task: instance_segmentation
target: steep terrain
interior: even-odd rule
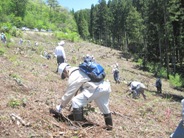
[[[24,33],[23,38],[24,42],[21,46],[19,43],[19,38],[13,38],[11,44],[7,48],[0,42],[0,47],[4,49],[5,53],[0,58],[0,62],[1,66],[0,75],[0,137],[5,138],[19,138],[17,137],[28,138],[40,137],[47,138],[57,138],[61,137],[70,138],[105,138],[168,138],[171,133],[173,132],[181,118],[181,108],[180,101],[184,95],[182,91],[178,91],[172,88],[167,80],[163,80],[163,94],[157,94],[154,85],[156,79],[150,73],[141,71],[135,63],[124,59],[122,53],[119,51],[90,43],[84,42],[74,43],[67,41],[64,47],[67,56],[67,60],[70,65],[78,65],[82,60],[83,55],[90,54],[94,56],[96,60],[104,66],[107,74],[107,78],[111,83],[112,87],[112,91],[110,99],[110,108],[112,112],[114,127],[113,131],[107,131],[102,128],[105,123],[103,117],[92,101],[88,107],[88,112],[85,116],[87,120],[92,122],[96,125],[83,127],[71,121],[59,120],[53,117],[53,114],[50,113],[50,109],[54,109],[55,105],[59,103],[60,99],[63,94],[66,87],[66,80],[61,80],[59,74],[55,74],[56,68],[56,60],[53,56],[49,61],[40,55],[45,51],[52,53],[58,41],[50,33],[46,34],[34,33]],[[148,89],[145,93],[147,97],[147,101],[141,97],[138,99],[133,99],[129,96],[128,96],[126,83],[131,80],[137,80],[142,82],[146,85]],[[112,72],[112,66],[117,62],[119,63],[121,82],[120,84],[116,84],[113,79]],[[70,105],[63,111],[63,112],[66,117],[69,112],[68,110]],[[35,42],[38,42],[38,46],[34,46]]]

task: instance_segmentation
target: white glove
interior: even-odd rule
[[[56,110],[59,114],[62,110],[62,106],[61,105],[57,105],[56,108]]]

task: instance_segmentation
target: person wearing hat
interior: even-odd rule
[[[94,100],[94,101],[102,113],[103,114],[106,126],[105,128],[108,130],[112,130],[112,126],[113,126],[111,114],[109,107],[109,98],[111,90],[110,82],[109,81],[105,81],[103,80],[99,82],[91,82],[89,77],[77,67],[72,67],[70,66],[66,63],[60,63],[58,71],[61,75],[61,79],[69,78],[68,79],[68,83],[65,94],[61,97],[61,101],[60,105],[57,105],[56,108],[57,112],[61,112],[63,108],[65,108],[70,101],[72,102],[73,116],[74,120],[77,121],[82,121],[84,120],[83,111],[83,107],[87,105],[90,102]],[[83,90],[77,95],[76,94],[79,89]]]
[[[135,98],[139,97],[140,94],[142,94],[143,98],[146,99],[146,94],[145,96],[144,91],[146,88],[144,84],[140,82],[136,81],[132,81],[128,84],[129,88],[129,89],[133,95],[132,94],[133,98]]]
[[[57,67],[56,74],[58,72],[58,68],[60,64],[65,62],[66,58],[65,52],[63,47],[65,43],[66,42],[62,41],[60,42],[59,42],[57,47],[55,49],[55,55],[57,58]]]
[[[83,56],[83,61],[88,63],[89,62],[94,62],[94,58],[93,55],[91,57],[88,53],[86,56]]]
[[[118,63],[116,63],[112,71],[114,80],[116,83],[120,83],[119,71],[118,67],[119,69]]]

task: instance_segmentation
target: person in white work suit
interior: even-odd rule
[[[144,93],[144,91],[146,88],[144,84],[140,82],[136,81],[132,81],[127,85],[129,86],[129,90],[132,92],[133,96],[133,98],[135,98],[139,97],[140,94],[142,94],[143,98],[146,99],[146,97]]]
[[[112,71],[114,79],[116,83],[120,83],[119,71],[119,67],[118,63],[116,63]]]
[[[58,72],[61,74],[61,78],[63,79],[68,78],[68,85],[65,94],[62,96],[60,105],[56,105],[56,111],[61,112],[63,108],[65,108],[67,104],[68,104],[70,100],[72,101],[73,117],[75,121],[81,121],[84,119],[83,114],[83,107],[93,100],[96,104],[104,116],[106,127],[104,127],[108,130],[112,130],[112,126],[113,126],[111,114],[109,107],[109,98],[111,90],[110,82],[102,80],[103,81],[97,82],[91,82],[90,79],[84,72],[80,71],[78,67],[72,67],[67,64],[67,63],[64,63],[60,64]],[[82,92],[75,96],[77,92],[82,86]]]
[[[65,52],[63,47],[65,43],[66,42],[62,41],[60,42],[59,42],[57,47],[56,47],[54,52],[56,57],[57,57],[57,67],[56,74],[58,72],[58,68],[60,64],[65,62],[66,61],[66,57]]]

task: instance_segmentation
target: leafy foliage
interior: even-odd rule
[[[0,56],[2,56],[5,52],[5,48],[1,47],[0,48]]]
[[[20,106],[25,106],[27,101],[27,99],[25,98],[19,99],[15,98],[11,98],[8,103],[7,105],[11,107],[12,108],[18,108]]]
[[[80,39],[79,35],[77,34],[79,33],[73,32],[72,32],[68,30],[67,32],[55,32],[55,35],[57,39],[62,39],[60,38],[64,39],[69,40],[73,42],[79,41]]]
[[[13,107],[11,108],[16,108],[22,105],[22,101],[14,98],[10,99],[10,101],[8,102],[8,106]]]
[[[74,20],[73,16],[70,12],[58,5],[58,4],[57,0],[48,0],[46,4],[43,0],[33,0],[35,1],[29,0],[25,0],[20,2],[19,0],[7,0],[6,2],[3,0],[1,1],[0,2],[0,12],[2,19],[0,19],[2,21],[0,25],[1,26],[5,26],[9,28],[7,29],[11,29],[11,27],[6,25],[2,25],[5,23],[9,23],[11,26],[15,26],[19,28],[25,26],[32,29],[34,28],[43,29],[47,30],[50,29],[54,31],[56,30],[60,30],[60,31],[68,29],[77,32],[77,27]]]
[[[177,87],[181,87],[183,84],[183,78],[182,80],[181,75],[177,74],[173,75],[169,75],[169,81],[173,86]]]

